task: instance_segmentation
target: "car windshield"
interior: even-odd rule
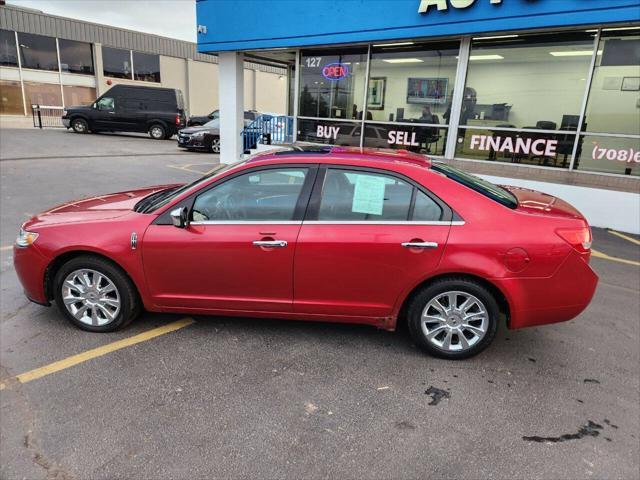
[[[152,194],[144,198],[135,205],[134,210],[140,213],[151,213],[162,207],[188,190],[194,189],[214,177],[220,175],[230,169],[244,163],[245,162],[241,162],[222,166],[203,176],[191,183],[178,187],[172,187]]]
[[[204,127],[211,128],[219,128],[220,122],[219,118],[215,118],[215,119],[209,121],[203,125]]]
[[[432,170],[436,171],[457,182],[462,184],[491,199],[509,208],[514,209],[518,206],[517,198],[510,192],[503,188],[481,178],[440,162],[433,162],[432,166]]]

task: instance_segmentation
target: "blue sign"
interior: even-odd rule
[[[202,27],[198,37],[198,52],[234,51],[385,41],[440,36],[461,35],[555,27],[640,22],[640,0],[296,0],[272,0],[265,2],[226,0],[197,0],[197,24]]]

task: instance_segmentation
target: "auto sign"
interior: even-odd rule
[[[349,68],[348,65],[340,63],[332,63],[327,65],[322,68],[322,73],[324,77],[328,80],[335,81],[340,80],[348,76],[349,72]]]

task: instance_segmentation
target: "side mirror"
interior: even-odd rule
[[[171,215],[173,225],[178,228],[186,228],[188,225],[188,211],[187,207],[182,207],[174,209],[170,213],[170,217]]]

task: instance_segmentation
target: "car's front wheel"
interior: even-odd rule
[[[493,295],[480,283],[463,278],[439,280],[425,287],[415,295],[408,309],[408,324],[410,333],[416,344],[433,356],[450,359],[462,359],[478,354],[490,344],[496,333],[499,314],[499,307]]]
[[[95,332],[108,332],[120,329],[132,321],[138,314],[141,308],[141,304],[133,283],[121,269],[107,260],[96,256],[87,255],[74,258],[63,265],[57,272],[54,278],[54,295],[56,303],[61,311],[71,323],[82,329]]]
[[[75,133],[78,133],[83,134],[88,132],[89,128],[88,129],[88,124],[86,120],[82,118],[76,118],[71,121],[71,126]]]
[[[213,137],[213,138],[210,144],[209,148],[212,153],[219,154],[220,152],[220,138],[218,137]]]

